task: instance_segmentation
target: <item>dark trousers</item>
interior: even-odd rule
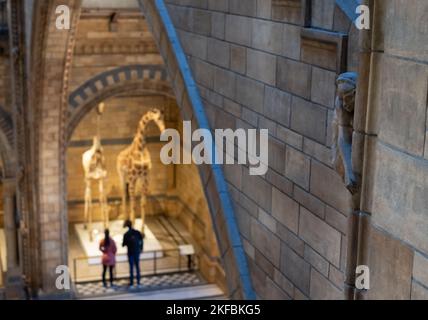
[[[114,278],[113,276],[113,272],[114,266],[109,266],[103,265],[103,272],[102,276],[103,284],[106,285],[106,275],[107,269],[109,269],[110,279],[110,284],[113,285]]]
[[[133,285],[134,283],[134,266],[136,270],[136,272],[137,284],[140,285],[140,281],[141,277],[140,272],[140,263],[139,265],[140,257],[140,253],[135,253],[133,254],[128,254],[128,257],[130,269],[130,285]]]

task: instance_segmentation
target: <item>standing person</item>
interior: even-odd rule
[[[110,279],[110,285],[113,286],[114,281],[113,272],[116,262],[116,256],[117,248],[114,240],[110,236],[109,230],[107,228],[105,231],[105,238],[100,241],[99,248],[102,253],[103,253],[102,257],[103,271],[102,278],[104,287],[107,287],[106,279],[106,275],[107,269],[109,269]]]
[[[122,247],[126,246],[128,251],[128,258],[130,269],[130,286],[132,287],[134,284],[134,266],[136,270],[137,285],[140,286],[141,275],[140,274],[140,267],[139,263],[140,259],[140,255],[143,250],[143,238],[142,233],[132,228],[132,223],[130,220],[126,220],[123,226],[128,228],[128,231],[124,235]]]

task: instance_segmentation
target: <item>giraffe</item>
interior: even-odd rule
[[[135,208],[136,186],[138,181],[141,180],[141,209],[142,230],[144,234],[145,217],[144,208],[148,192],[149,182],[149,176],[152,165],[150,154],[146,145],[146,140],[145,140],[147,125],[152,121],[157,125],[161,132],[165,131],[164,115],[159,109],[151,109],[140,120],[137,132],[131,145],[124,150],[118,155],[117,162],[117,169],[121,185],[122,199],[122,215],[129,218],[134,224],[135,220]],[[127,205],[127,193],[129,194],[130,216],[128,216]]]
[[[104,110],[104,105],[102,102],[97,109],[97,134],[93,138],[93,143],[90,149],[83,153],[82,158],[82,163],[84,171],[85,183],[85,207],[84,211],[85,229],[89,229],[90,239],[92,242],[92,181],[98,182],[99,198],[100,206],[103,218],[104,228],[108,228],[109,221],[107,209],[107,201],[104,189],[104,183],[107,177],[107,172],[105,164],[104,152],[101,144],[99,130],[100,122],[100,118]]]

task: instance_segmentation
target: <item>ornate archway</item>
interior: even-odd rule
[[[130,86],[115,80],[124,76],[125,81],[134,81],[132,68],[118,69],[112,73],[104,74],[76,90],[68,100],[68,85],[70,66],[74,45],[74,36],[77,27],[81,6],[81,0],[40,0],[35,2],[33,21],[33,38],[32,83],[35,88],[30,96],[34,98],[35,124],[33,141],[35,146],[35,174],[37,198],[37,221],[32,227],[37,234],[40,265],[37,269],[41,281],[39,286],[47,293],[58,293],[55,284],[57,266],[67,264],[67,227],[65,175],[65,164],[66,142],[72,129],[84,114],[100,101],[116,90],[119,92]],[[198,128],[209,128],[204,109],[189,67],[163,2],[149,1],[140,1],[166,65],[166,72],[148,68],[143,71],[142,90],[148,89],[158,91],[159,87],[150,87],[153,82],[166,81],[167,73],[173,86],[174,95],[180,108],[183,120],[192,120]],[[224,263],[229,292],[231,298],[255,298],[235,215],[221,167],[217,165],[205,165],[198,168],[209,205],[212,220],[220,248],[221,256]],[[55,26],[55,8],[60,5],[67,5],[71,8],[72,21],[70,30],[58,30]],[[135,70],[138,78],[142,69]],[[97,84],[109,90],[100,90]],[[133,89],[140,88],[137,81]],[[147,70],[150,78],[144,79]],[[164,93],[166,87],[161,86]],[[151,79],[152,75],[156,80]]]
[[[163,95],[176,99],[168,81],[166,71],[162,65],[131,65],[116,68],[102,73],[92,78],[71,93],[70,92],[69,98],[67,126],[67,141],[82,118],[99,103],[111,97],[124,94],[130,93],[142,95],[151,94],[156,94]]]

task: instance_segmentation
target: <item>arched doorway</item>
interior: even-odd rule
[[[37,233],[40,243],[40,261],[39,274],[41,281],[40,286],[45,293],[55,292],[56,267],[67,263],[68,227],[66,209],[65,162],[67,139],[68,94],[71,63],[81,5],[80,1],[59,1],[53,0],[48,2],[36,1],[34,9],[35,24],[33,28],[34,40],[33,76],[32,81],[36,90],[32,94],[35,98],[36,113],[35,143],[37,175],[38,223]],[[204,191],[209,205],[211,220],[215,230],[223,263],[226,270],[227,283],[230,296],[236,298],[255,298],[252,288],[242,244],[237,227],[236,221],[221,167],[213,165],[198,167]],[[155,40],[167,65],[167,69],[182,116],[184,120],[193,120],[198,127],[208,128],[208,123],[198,94],[182,51],[177,45],[177,39],[161,40],[161,33],[164,37],[169,34],[165,27],[164,21],[155,21],[157,8],[152,4],[145,7],[144,11],[154,29]],[[66,4],[70,7],[72,15],[71,30],[57,30],[55,26],[55,7]],[[50,81],[39,81],[40,76]]]
[[[88,232],[84,231],[84,191],[83,183],[84,179],[81,158],[82,154],[91,147],[93,137],[96,133],[97,114],[96,107],[102,101],[105,106],[105,111],[101,117],[100,136],[105,153],[108,176],[106,187],[109,211],[109,219],[116,227],[116,222],[123,219],[120,210],[121,200],[120,187],[115,167],[117,155],[132,142],[139,120],[149,109],[156,107],[164,112],[167,128],[174,128],[180,131],[181,116],[176,101],[168,82],[165,70],[162,65],[133,65],[118,67],[95,75],[76,88],[70,95],[67,128],[68,143],[67,152],[67,174],[66,178],[68,210],[69,236],[69,265],[78,293],[86,291],[83,283],[91,282],[92,289],[96,286],[100,294],[105,290],[95,283],[100,280],[99,267],[94,259],[87,259],[93,254],[99,254],[87,240]],[[197,267],[199,275],[193,279],[195,284],[205,282],[216,283],[225,288],[224,274],[210,217],[208,207],[197,170],[195,166],[187,166],[163,165],[160,160],[160,149],[163,145],[159,140],[159,131],[152,125],[146,138],[153,163],[152,178],[148,203],[145,209],[147,216],[147,222],[153,236],[146,251],[153,252],[157,247],[156,262],[150,256],[142,261],[143,274],[147,276],[175,272],[183,277],[191,277],[197,274],[184,273],[188,268],[187,256],[179,256],[179,247],[189,244],[193,245],[196,253],[193,262],[192,271]],[[101,224],[102,218],[97,200],[96,185],[93,189],[95,213],[93,226],[97,235],[104,228]],[[120,256],[116,270],[117,278],[125,278],[128,273],[126,262]],[[116,230],[123,232],[119,225]]]

